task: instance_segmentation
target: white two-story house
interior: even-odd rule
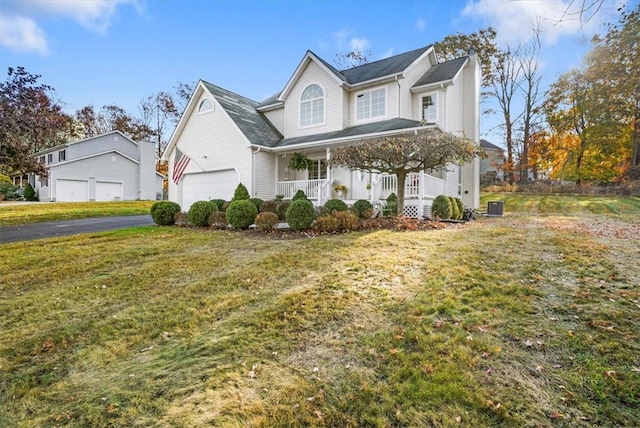
[[[479,139],[480,69],[476,56],[471,55],[439,64],[432,45],[349,69],[339,71],[309,50],[280,92],[259,103],[204,81],[200,80],[162,158],[169,161],[169,199],[178,203],[186,211],[196,200],[231,199],[238,183],[243,183],[254,198],[270,199],[280,194],[289,199],[301,188],[317,206],[337,196],[351,202],[362,198],[381,204],[389,194],[397,191],[395,176],[327,167],[332,148],[373,138],[425,132],[445,132],[468,138],[477,143]],[[466,165],[448,165],[440,171],[427,171],[409,175],[405,191],[405,215],[422,216],[430,207],[432,199],[439,194],[459,196],[467,206],[476,208],[479,203],[479,163],[477,159]],[[301,154],[314,161],[311,168],[297,171],[288,167],[293,154]],[[335,189],[338,184],[347,189],[339,195]]]
[[[141,200],[155,200],[162,192],[163,176],[157,173],[155,167],[155,144],[147,141],[134,141],[117,130],[97,136],[71,142],[48,149],[35,155],[39,161],[48,168],[48,177],[41,177],[31,174],[29,180],[37,194],[40,201],[70,202]]]

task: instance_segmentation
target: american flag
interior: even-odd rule
[[[187,167],[191,159],[180,151],[180,150],[176,148],[176,154],[174,162],[173,173],[172,177],[173,181],[177,184],[184,171]]]

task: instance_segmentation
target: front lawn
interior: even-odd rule
[[[149,227],[1,245],[0,255],[0,427],[67,426],[77,427],[138,426],[182,427],[206,426],[630,426],[640,426],[640,307],[640,225],[617,217],[549,215],[542,217],[520,215],[486,219],[438,230],[410,232],[379,231],[283,240],[265,239],[256,234],[171,227]]]
[[[47,202],[23,204],[17,205],[6,203],[0,203],[0,226],[6,226],[60,220],[67,220],[94,217],[149,214],[150,207],[156,201],[122,201],[118,202],[97,202],[53,203]]]

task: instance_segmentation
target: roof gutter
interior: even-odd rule
[[[365,139],[408,133],[414,133],[421,131],[432,129],[438,130],[444,132],[438,124],[429,124],[428,125],[409,128],[404,128],[367,134],[363,134],[347,137],[342,137],[323,140],[317,140],[312,142],[296,144],[273,148],[270,150],[277,153],[279,152],[283,152],[300,149],[301,148],[314,147],[318,148],[327,146],[331,146],[344,143],[348,143]]]

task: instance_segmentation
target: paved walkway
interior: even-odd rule
[[[153,225],[154,223],[150,215],[141,215],[137,216],[128,216],[98,217],[83,219],[56,221],[29,224],[18,226],[12,226],[0,227],[0,243],[5,243],[23,241],[53,237],[67,236],[85,233],[97,232],[138,226]]]

